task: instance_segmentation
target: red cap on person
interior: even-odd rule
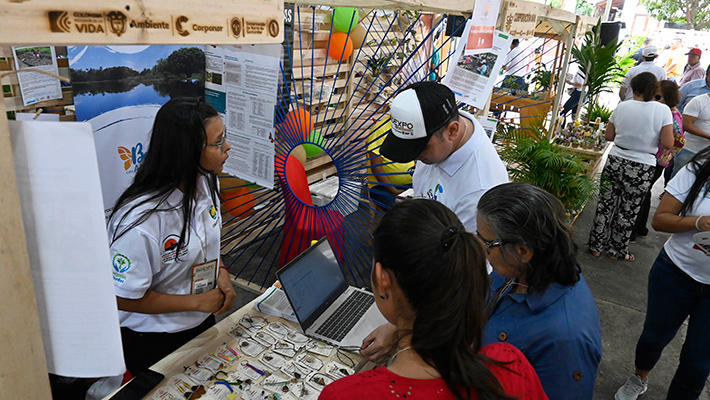
[[[693,48],[685,55],[696,55],[699,57],[701,56],[702,52],[699,48]]]

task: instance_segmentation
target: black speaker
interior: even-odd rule
[[[625,23],[617,21],[613,22],[602,22],[601,27],[600,37],[602,46],[605,46],[610,43],[616,41],[618,42],[619,36],[620,31],[622,27],[625,27]]]
[[[463,32],[466,19],[464,16],[454,15],[447,15],[447,22],[446,26],[445,35],[448,36],[461,37]]]

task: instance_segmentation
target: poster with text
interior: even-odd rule
[[[61,84],[59,79],[40,73],[34,72],[18,72],[17,75],[24,107],[35,103],[62,98]],[[12,50],[14,54],[16,71],[21,71],[29,69],[35,69],[40,70],[58,75],[59,73],[56,59],[55,48],[50,46],[35,46],[31,47],[13,47]]]
[[[274,187],[274,164],[275,150],[273,141],[274,133],[274,112],[277,102],[277,95],[280,72],[281,45],[229,45],[215,47],[205,46],[206,66],[205,97],[207,102],[213,106],[223,115],[226,131],[226,137],[232,149],[224,167],[223,172],[270,189]]]
[[[146,154],[155,115],[161,106],[174,97],[204,97],[204,79],[205,57],[201,47],[171,46],[75,46],[68,48],[70,71],[72,79],[77,121],[88,121],[93,129],[98,158],[106,216],[109,216],[118,197],[131,183]]]
[[[465,42],[461,40],[453,57],[455,62],[451,63],[442,83],[448,86],[456,96],[457,100],[481,109],[485,107],[505,58],[513,37],[499,31],[495,31],[492,48],[488,52],[469,55],[465,55]],[[470,19],[466,27],[471,24]]]
[[[465,51],[466,55],[482,53],[489,51],[493,47],[494,37],[494,32],[500,7],[501,0],[480,0],[475,2],[471,19],[469,21],[472,23],[463,31],[467,36]]]

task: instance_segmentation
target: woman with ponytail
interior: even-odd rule
[[[556,198],[541,188],[521,181],[496,186],[486,192],[479,201],[477,211],[477,233],[487,249],[489,261],[493,269],[490,300],[488,304],[489,320],[483,335],[483,344],[508,343],[520,349],[535,369],[547,395],[552,400],[592,400],[597,368],[602,356],[600,319],[592,293],[581,274],[576,255],[577,247],[573,242],[564,207]]]
[[[547,399],[536,374],[524,356],[511,345],[503,343],[482,347],[483,329],[486,321],[485,308],[489,287],[484,248],[474,235],[466,232],[462,224],[453,212],[437,201],[418,199],[399,203],[383,217],[373,236],[374,257],[371,280],[377,306],[390,323],[396,327],[395,350],[389,360],[388,365],[341,379],[326,387],[319,398],[324,400],[337,399],[403,398],[410,399]]]
[[[228,274],[220,259],[220,231],[219,192],[216,174],[221,171],[231,146],[225,142],[224,126],[216,110],[200,100],[183,98],[170,100],[157,112],[151,135],[149,149],[137,172],[133,182],[118,199],[108,222],[108,232],[125,360],[129,372],[135,376],[215,323],[214,314],[229,311],[236,296]]]
[[[657,79],[651,72],[644,72],[634,77],[631,81],[633,99],[620,103],[614,111],[606,128],[605,136],[606,140],[615,142],[602,173],[602,186],[595,216],[588,243],[590,253],[597,258],[605,250],[611,259],[618,260],[632,261],[636,258],[628,250],[629,241],[645,195],[650,188],[656,164],[656,153],[659,147],[670,149],[674,146],[673,129],[673,117],[669,108],[663,104],[653,101],[656,91]]]

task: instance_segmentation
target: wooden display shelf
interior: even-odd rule
[[[543,99],[532,99],[528,97],[514,96],[511,94],[493,93],[491,100],[491,111],[510,111],[520,113],[520,125],[523,127],[538,125],[537,121],[540,117],[545,118],[551,109],[553,104],[553,98],[547,93]]]

